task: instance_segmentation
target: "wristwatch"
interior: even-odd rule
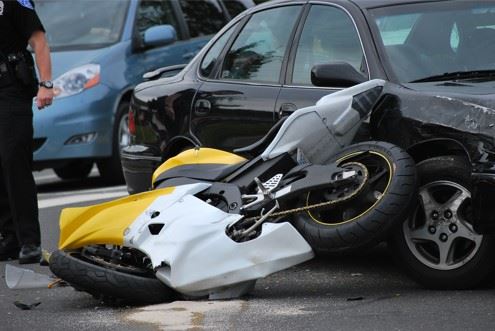
[[[53,82],[49,80],[45,81],[43,81],[39,82],[39,86],[42,87],[49,89],[52,89],[53,87]]]

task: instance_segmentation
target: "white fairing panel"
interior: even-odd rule
[[[158,279],[181,293],[194,296],[201,295],[215,295],[238,286],[241,292],[249,289],[252,281],[308,260],[314,256],[312,249],[291,224],[284,222],[275,224],[271,223],[263,223],[261,235],[250,241],[239,243],[233,241],[225,234],[228,225],[240,219],[240,215],[226,213],[204,202],[192,195],[208,186],[208,184],[193,184],[180,187],[173,194],[161,197],[155,200],[144,213],[139,216],[126,232],[125,245],[139,249],[150,257]],[[151,233],[149,224],[163,224],[161,231],[155,235]],[[232,296],[243,293],[232,294],[236,291],[231,291]]]
[[[283,124],[277,135],[262,154],[264,160],[271,159],[282,154],[300,149],[309,161],[316,164],[322,164],[343,147],[351,143],[361,122],[365,119],[357,111],[352,108],[353,97],[368,90],[385,84],[384,80],[373,80],[333,93],[322,98],[313,106],[299,109],[292,113]]]

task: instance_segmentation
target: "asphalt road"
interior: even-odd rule
[[[357,255],[335,258],[317,259],[271,276],[259,281],[251,295],[241,300],[221,301],[182,301],[146,307],[112,307],[106,306],[84,293],[68,287],[51,289],[15,290],[8,289],[3,278],[6,263],[23,268],[14,261],[0,263],[0,322],[0,330],[230,330],[448,330],[495,330],[495,287],[491,286],[473,291],[431,291],[423,289],[407,278],[392,262],[385,246],[381,245],[373,250]],[[93,176],[83,182],[59,182],[50,172],[36,173],[38,185],[43,248],[50,251],[56,248],[58,236],[58,216],[63,207],[90,204],[125,194],[125,187],[105,187],[97,177]],[[21,310],[14,305],[15,300],[27,304],[42,303],[32,310]],[[49,268],[30,264],[26,268],[49,275]]]

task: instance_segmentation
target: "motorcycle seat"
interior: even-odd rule
[[[174,183],[187,181],[187,183],[201,181],[220,181],[244,165],[248,160],[237,155],[224,151],[206,148],[202,148],[197,150],[188,150],[167,161],[158,168],[153,176],[153,187],[157,187],[160,183],[174,179]]]
[[[289,116],[283,116],[261,139],[250,145],[240,148],[234,149],[233,152],[239,155],[246,157],[250,159],[255,157],[259,155],[264,151],[274,138],[278,132],[280,128],[284,122]]]

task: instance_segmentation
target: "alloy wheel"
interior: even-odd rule
[[[407,245],[415,257],[423,264],[438,270],[451,270],[461,267],[472,259],[480,248],[483,236],[478,234],[474,231],[470,217],[471,199],[471,194],[466,188],[452,181],[434,181],[420,188],[419,192],[420,200],[418,206],[409,220],[403,224],[403,231]]]

